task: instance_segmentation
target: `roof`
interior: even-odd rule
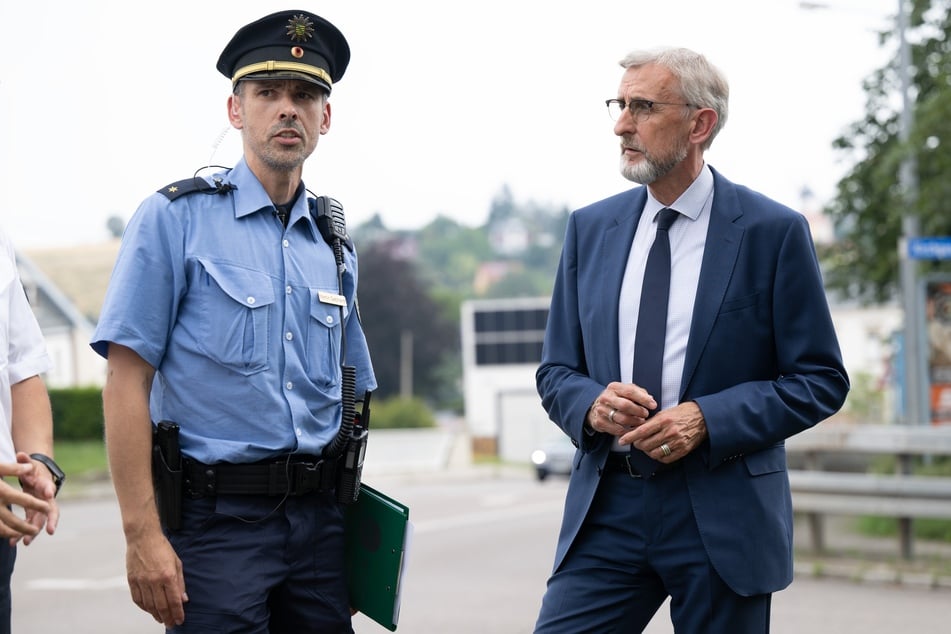
[[[98,318],[120,244],[119,238],[103,243],[41,249],[30,249],[18,253],[24,285],[31,282],[44,287],[51,283],[68,302],[86,319],[95,324]]]

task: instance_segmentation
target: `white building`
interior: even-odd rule
[[[17,265],[25,291],[44,336],[53,367],[44,379],[49,388],[103,386],[106,368],[105,360],[92,351],[89,344],[94,328],[93,320],[78,307],[83,303],[68,296],[47,272],[46,267],[41,267],[30,257],[17,250]],[[88,271],[83,260],[69,251],[58,253],[65,269],[69,269],[72,277],[78,281],[81,288],[104,287],[107,282],[116,247],[111,247],[104,255],[104,264],[94,273]],[[101,299],[96,292],[84,292],[97,315]]]
[[[466,301],[462,306],[461,330],[465,415],[468,431],[472,438],[474,454],[496,455],[506,460],[517,462],[527,462],[532,451],[549,438],[556,436],[562,432],[548,420],[535,387],[535,373],[541,359],[541,351],[550,297]]]

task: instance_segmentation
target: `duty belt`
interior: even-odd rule
[[[610,451],[607,458],[604,469],[609,472],[624,473],[635,479],[646,478],[651,478],[656,475],[673,469],[681,466],[680,461],[668,464],[659,463],[657,469],[653,472],[649,474],[642,474],[633,466],[629,459],[629,451],[615,452],[617,451]]]
[[[318,492],[328,492],[334,490],[337,460],[322,460],[314,457],[298,456],[255,463],[241,464],[225,463],[205,464],[189,459],[183,460],[184,482],[184,493],[193,498],[209,497],[219,495],[242,495],[295,496]]]

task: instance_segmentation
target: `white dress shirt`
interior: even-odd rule
[[[713,176],[708,166],[704,165],[699,175],[691,185],[670,207],[682,214],[669,229],[671,248],[671,280],[665,344],[661,395],[653,395],[662,410],[676,405],[679,399],[685,356],[713,199]],[[619,357],[622,382],[631,383],[639,303],[648,253],[656,235],[656,215],[664,206],[648,192],[648,196],[633,239],[620,292],[619,313]]]
[[[45,342],[22,286],[17,269],[13,245],[5,235],[0,232],[0,417],[0,461],[15,462],[15,453],[11,436],[12,417],[11,386],[28,378],[47,372],[52,365],[46,349]]]

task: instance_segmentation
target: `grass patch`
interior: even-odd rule
[[[67,475],[67,482],[72,479],[85,479],[99,477],[108,474],[108,465],[104,443],[100,440],[88,440],[86,441],[55,441],[54,446],[55,460]]]
[[[951,521],[947,520],[928,518],[915,518],[912,524],[915,537],[921,539],[947,542],[951,543]],[[860,533],[873,536],[898,536],[898,519],[889,517],[861,517],[857,522],[857,528]]]

